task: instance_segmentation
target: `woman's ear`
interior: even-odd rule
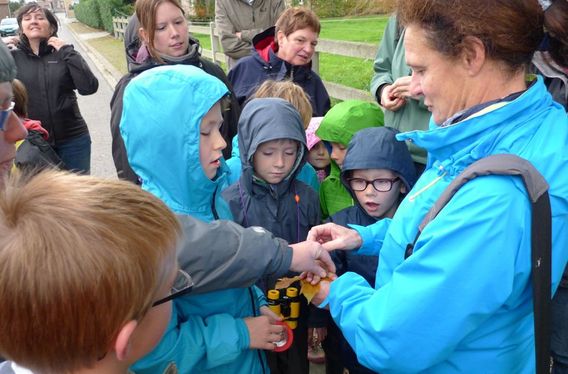
[[[279,47],[280,46],[281,46],[285,37],[286,37],[283,32],[279,30],[276,35],[276,39]]]
[[[118,360],[123,361],[127,358],[129,352],[130,342],[132,336],[138,324],[138,322],[134,320],[130,320],[121,328],[114,343],[114,348],[116,356]]]
[[[142,40],[147,44],[145,45],[149,45],[149,36],[148,34],[144,28],[140,27],[138,31],[139,36],[141,40]]]
[[[479,38],[470,36],[465,38],[464,43],[464,47],[462,53],[461,59],[464,65],[470,76],[476,76],[481,70],[485,63],[486,59],[486,48],[482,41]]]

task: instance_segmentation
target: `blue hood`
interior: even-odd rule
[[[411,155],[405,143],[397,140],[395,135],[399,133],[396,129],[388,127],[373,127],[360,130],[353,137],[349,143],[347,152],[345,157],[341,174],[341,180],[349,191],[350,189],[346,179],[346,172],[361,169],[388,169],[398,174],[405,185],[407,192],[411,190],[417,178],[416,171]]]
[[[193,66],[183,65],[172,65],[153,68],[141,73],[127,85],[124,95],[124,103],[120,128],[127,152],[129,164],[141,179],[142,187],[162,200],[176,213],[187,214],[206,220],[213,220],[212,207],[212,198],[226,186],[227,168],[222,158],[220,169],[214,181],[207,178],[201,166],[199,156],[200,126],[202,119],[216,102],[228,93],[227,87],[218,79]]]

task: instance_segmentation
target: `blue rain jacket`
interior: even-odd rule
[[[129,163],[142,181],[142,188],[152,193],[163,201],[177,214],[185,214],[207,221],[215,219],[233,219],[229,209],[220,194],[226,186],[227,168],[223,161],[215,179],[208,179],[200,164],[199,153],[200,125],[202,119],[216,102],[228,93],[226,86],[218,79],[193,66],[173,65],[151,69],[134,78],[126,88],[120,129],[126,147]],[[249,373],[262,373],[267,366],[262,352],[249,349],[249,334],[243,318],[258,315],[258,309],[266,302],[260,290],[255,287],[224,290],[202,294],[192,294],[174,300],[172,317],[163,338],[157,347],[131,368],[137,373],[162,373],[173,363],[181,373],[234,373],[242,371]]]
[[[403,261],[406,244],[413,242],[421,220],[451,180],[473,162],[488,155],[506,153],[515,154],[530,161],[549,182],[552,213],[552,288],[556,290],[568,258],[568,155],[565,150],[568,139],[568,119],[563,108],[554,102],[540,79],[514,101],[495,104],[458,123],[441,128],[431,122],[429,131],[415,131],[398,135],[399,139],[412,141],[428,150],[430,161],[427,169],[402,203],[392,220],[384,219],[371,226],[356,228],[364,239],[360,254],[380,254],[375,288],[370,287],[360,275],[347,273],[332,283],[330,294],[321,306],[329,304],[332,315],[363,365],[383,373],[533,373],[535,369],[530,250],[530,205],[521,177],[485,176],[466,183],[421,234],[412,256]]]

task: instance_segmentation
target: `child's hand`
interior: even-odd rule
[[[273,318],[264,315],[259,317],[245,318],[244,320],[249,332],[250,348],[255,349],[274,350],[275,346],[274,343],[283,340],[284,326],[272,324]]]
[[[276,321],[282,321],[282,318],[271,310],[268,306],[262,306],[261,308],[260,306],[260,311],[261,315],[269,317],[269,318],[271,321],[271,323],[274,323]]]

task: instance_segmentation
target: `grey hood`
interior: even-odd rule
[[[273,140],[282,139],[291,139],[297,141],[300,145],[295,164],[288,176],[276,186],[271,186],[277,190],[287,190],[289,183],[295,176],[304,164],[307,153],[306,137],[301,118],[299,113],[288,101],[278,98],[252,99],[245,107],[240,116],[239,123],[238,142],[242,166],[241,183],[248,191],[252,192],[253,169],[252,158],[260,144]]]

